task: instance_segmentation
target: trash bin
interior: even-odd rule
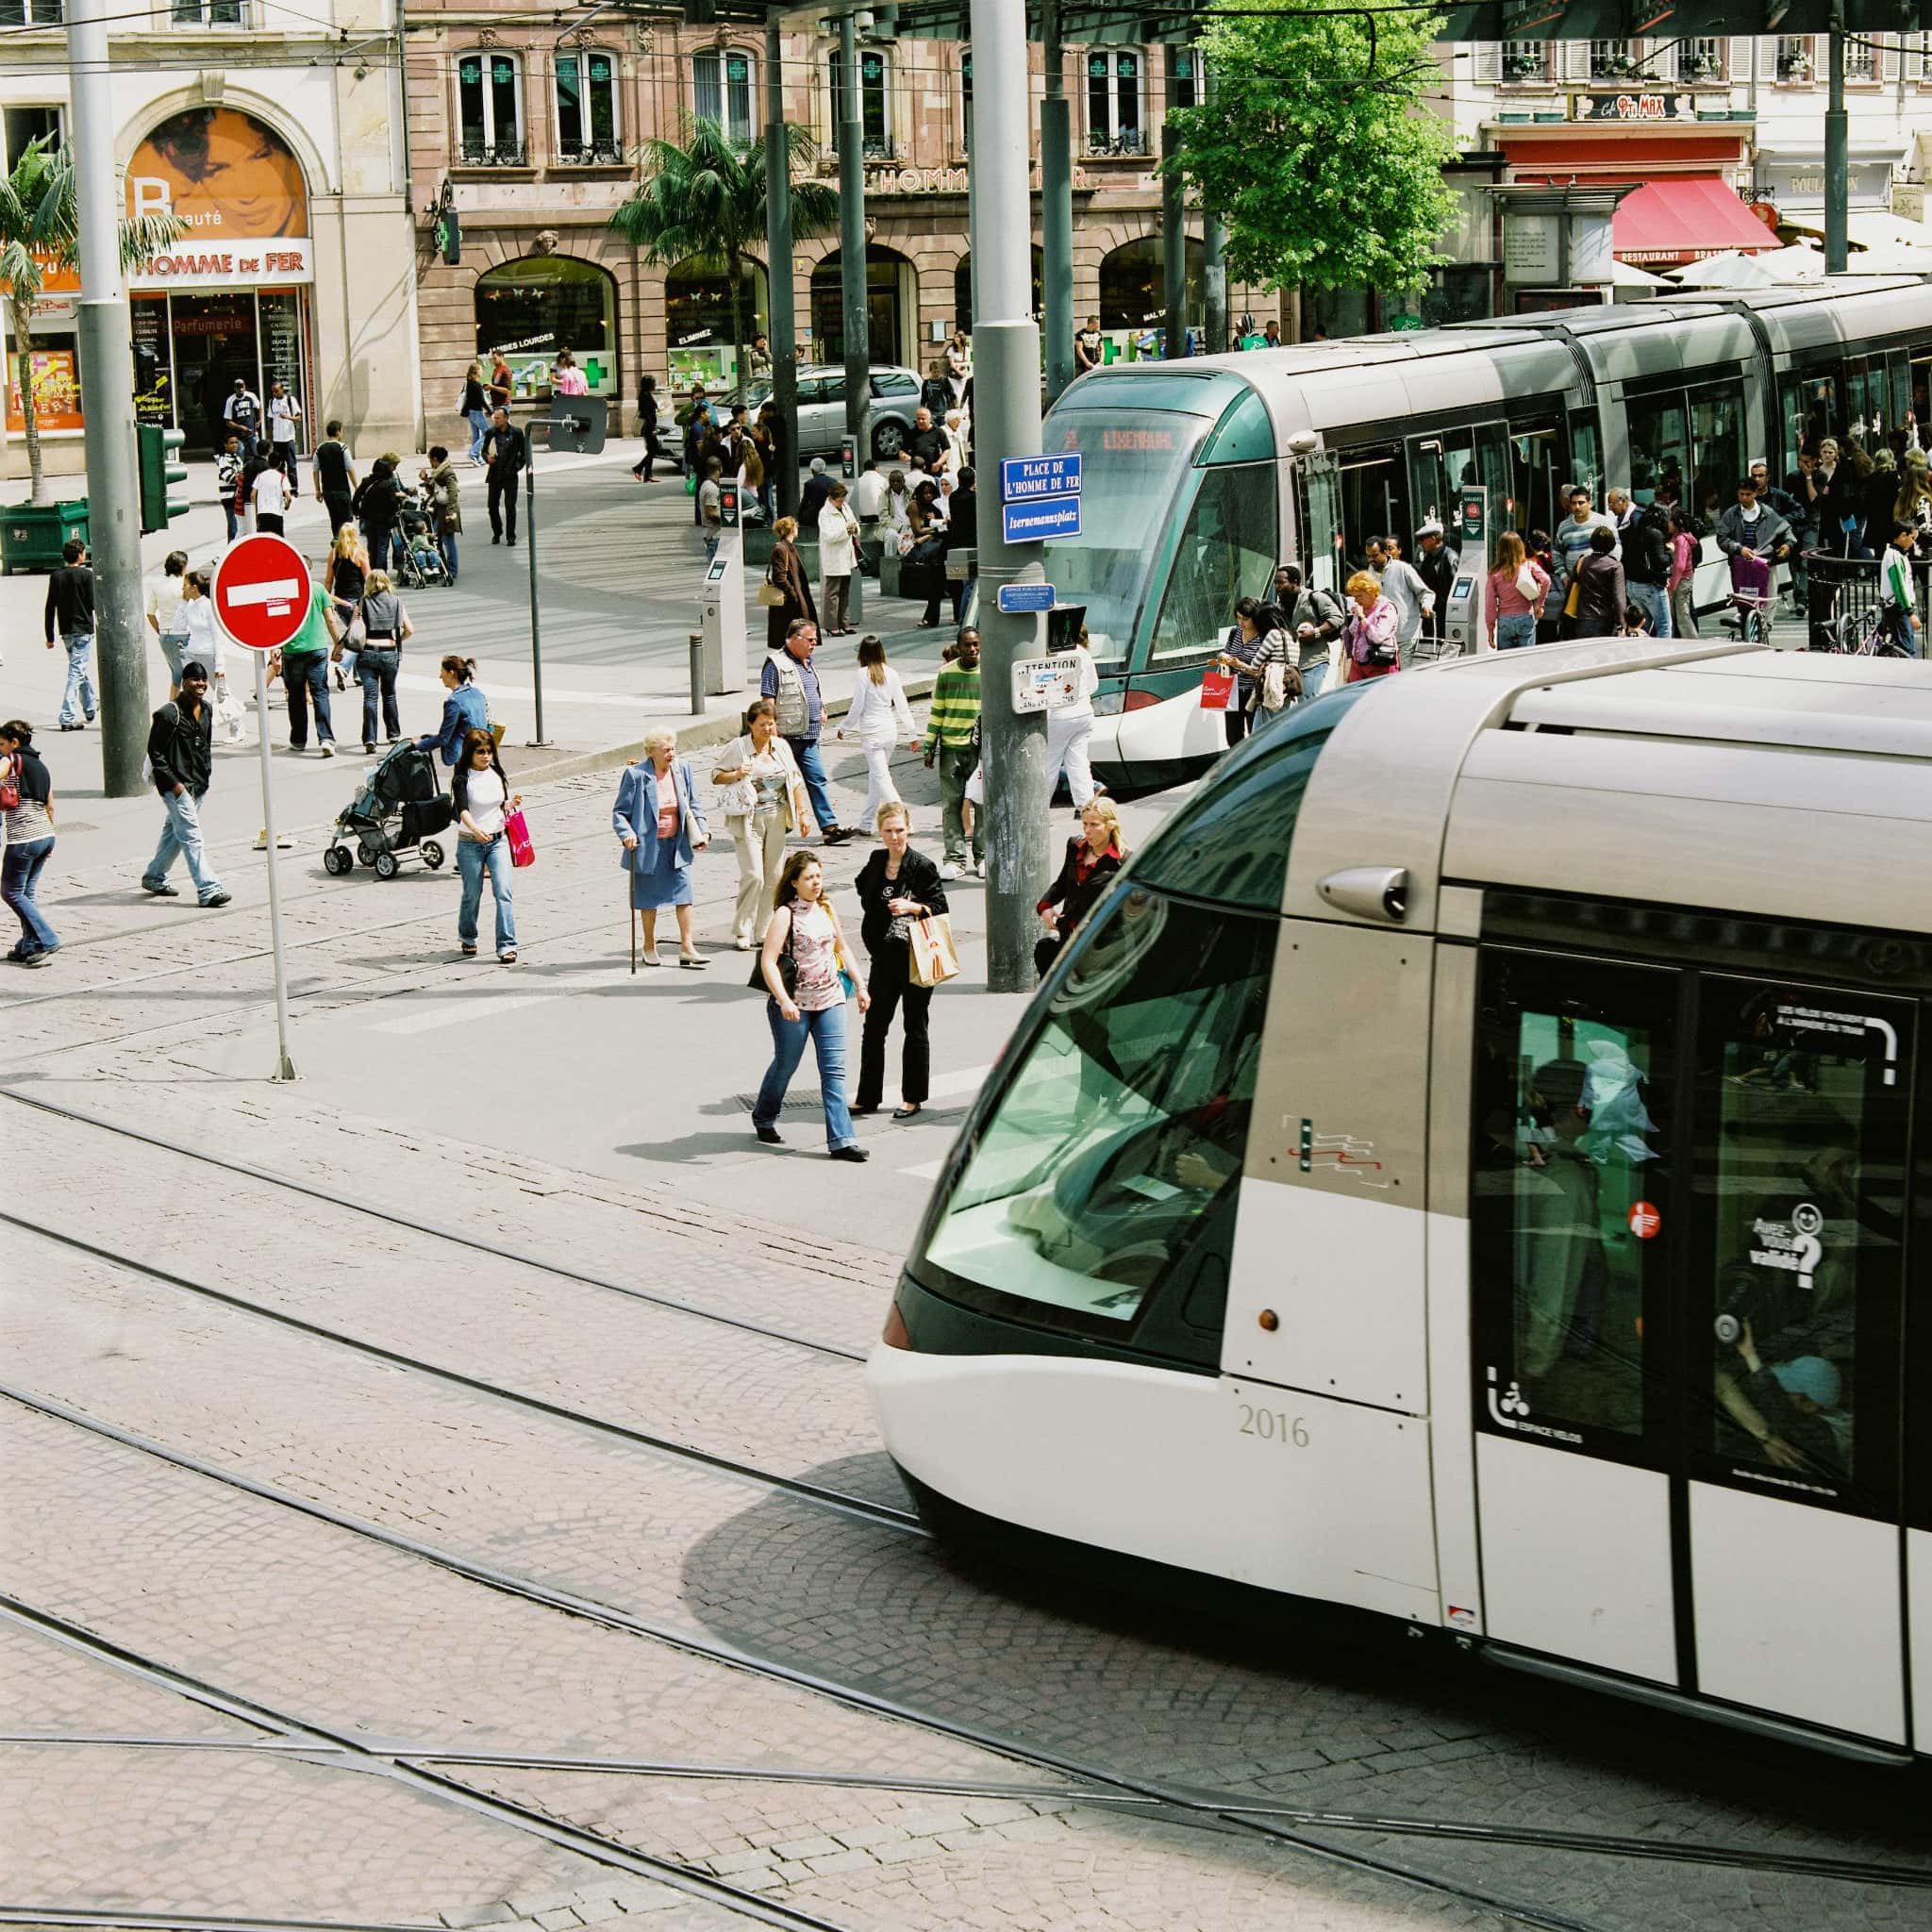
[[[89,501],[83,498],[42,505],[28,503],[0,507],[0,571],[8,575],[17,570],[51,571],[62,565],[62,547],[71,537],[90,541]]]

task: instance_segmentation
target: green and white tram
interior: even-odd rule
[[[1509,1663],[1870,1757],[1932,1751],[1932,1058],[1918,1051],[1932,1013],[1932,669],[1922,663],[1628,639],[1493,654],[1323,696],[1237,751],[1130,863],[1045,982],[952,1151],[867,1373],[887,1446],[937,1525],[989,1522],[1441,1629]]]
[[[1095,771],[1122,793],[1174,782],[1211,762],[1212,745],[1190,747],[1135,723],[1132,713],[1193,689],[1241,595],[1267,596],[1276,562],[1299,559],[1314,583],[1338,593],[1374,533],[1409,534],[1431,514],[1453,524],[1463,487],[1483,488],[1491,528],[1556,529],[1569,484],[1589,486],[1600,508],[1607,485],[1627,485],[1641,503],[1667,485],[1711,514],[1731,503],[1738,476],[1760,455],[1782,483],[1807,437],[1859,435],[1874,451],[1909,414],[1923,431],[1932,424],[1932,289],[1922,280],[1862,278],[1812,287],[1587,308],[1171,363],[1121,364],[1088,374],[1065,391],[1045,423],[1044,449],[1083,455],[1084,530],[1045,546],[1046,574],[1063,605],[1083,605],[1101,683],[1095,708],[1121,721],[1095,733]],[[1728,576],[1714,550],[1698,584],[1699,605],[1713,610],[1729,597]]]

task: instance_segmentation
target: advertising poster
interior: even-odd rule
[[[143,265],[131,279],[139,286],[244,286],[311,279],[306,182],[300,162],[276,134],[257,120],[233,108],[202,107],[175,114],[156,127],[135,151],[126,174],[129,216],[172,215],[188,230],[169,250]]]
[[[40,430],[76,430],[84,427],[75,351],[51,349],[25,352],[31,367],[37,426]],[[25,428],[20,386],[20,355],[9,358],[7,417],[8,432],[21,433]]]

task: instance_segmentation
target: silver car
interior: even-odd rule
[[[837,458],[845,433],[845,373],[842,365],[801,365],[798,372],[798,434],[801,458],[820,455]],[[903,367],[875,366],[871,370],[870,453],[883,460],[899,456],[909,441],[923,385],[917,372]],[[754,413],[773,393],[769,381],[750,387],[746,395]]]

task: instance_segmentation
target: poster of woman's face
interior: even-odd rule
[[[303,236],[308,232],[306,185],[299,161],[275,133],[255,119],[229,108],[198,108],[180,112],[157,126],[136,152],[127,170],[129,210],[133,215],[171,213],[190,225],[184,242]]]

